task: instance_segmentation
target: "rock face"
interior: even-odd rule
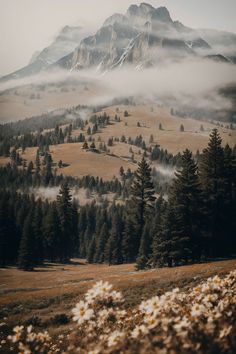
[[[58,67],[71,71],[75,70],[94,69],[102,72],[126,65],[131,65],[137,69],[158,65],[164,61],[178,61],[188,57],[201,57],[221,61],[225,60],[232,63],[236,63],[236,35],[231,33],[211,30],[194,30],[185,26],[180,21],[173,21],[167,8],[163,7],[155,8],[146,2],[139,5],[131,5],[125,14],[115,14],[108,18],[100,29],[93,36],[85,37],[83,30],[79,27],[64,27],[53,43],[42,51],[34,55],[29,65],[21,69],[14,73],[0,79],[0,81],[15,78],[19,78],[38,73],[43,70]]]
[[[41,71],[48,68],[51,65],[69,53],[72,52],[84,36],[84,30],[80,27],[73,27],[65,26],[61,31],[54,41],[53,41],[51,45],[44,49],[40,52],[35,53],[31,59],[30,63],[26,66],[19,70],[2,78],[2,79],[6,80],[20,78],[39,73]]]
[[[36,60],[34,61],[39,60],[43,61],[46,65],[49,65],[54,63],[75,49],[75,48],[81,40],[83,35],[82,28],[80,27],[73,27],[65,26],[59,34],[55,40],[50,46],[46,48],[41,52],[39,54],[35,59]]]
[[[120,14],[116,14],[107,19],[104,23],[102,28],[94,35],[83,40],[66,63],[66,67],[71,63],[71,70],[78,70],[92,68],[99,70],[104,71],[128,64],[140,68],[153,66],[166,59],[171,60],[177,60],[189,56],[193,56],[197,55],[196,49],[210,49],[210,45],[201,38],[196,37],[196,34],[189,30],[180,23],[173,21],[166,7],[155,8],[149,4],[143,3],[138,6],[134,4],[130,6],[125,15]]]

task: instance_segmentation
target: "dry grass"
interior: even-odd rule
[[[88,83],[87,84],[75,85],[70,85],[67,92],[63,92],[60,87],[46,87],[44,91],[28,85],[19,87],[19,88],[8,91],[0,95],[0,122],[15,121],[29,117],[42,114],[43,113],[61,108],[70,108],[71,106],[84,105],[88,104],[97,97],[101,89],[96,83]],[[36,95],[39,94],[40,98],[31,99],[31,95],[32,93]]]
[[[121,122],[107,127],[100,135],[106,142],[109,136],[120,137],[123,135],[134,138],[138,135],[142,135],[148,145],[150,136],[152,133],[154,137],[154,143],[158,143],[163,148],[174,154],[181,152],[185,149],[188,148],[195,153],[197,150],[201,150],[206,147],[209,138],[209,134],[216,126],[210,123],[205,122],[201,122],[197,120],[184,118],[174,117],[170,115],[170,110],[163,107],[153,106],[153,112],[151,112],[150,107],[146,106],[120,106],[118,115],[121,117]],[[227,143],[232,146],[236,143],[236,131],[231,131],[228,129],[219,127],[218,129],[222,137],[223,145]],[[116,107],[110,107],[109,109],[103,110],[113,117],[116,113]],[[123,115],[124,110],[128,110],[130,116],[126,118]],[[185,132],[180,132],[180,124],[184,124]],[[162,123],[163,130],[159,130],[159,123]],[[201,123],[204,128],[204,132],[200,131]],[[137,127],[138,122],[140,123],[141,127]],[[125,124],[126,121],[127,127]]]
[[[78,299],[82,297],[86,290],[98,280],[106,280],[113,284],[116,288],[121,290],[125,293],[126,302],[125,306],[133,306],[140,302],[140,300],[171,289],[177,286],[181,288],[191,286],[208,277],[216,274],[221,275],[226,273],[236,268],[236,260],[223,261],[185,266],[174,268],[169,268],[157,269],[141,272],[136,272],[133,264],[115,266],[99,265],[92,265],[86,264],[84,260],[75,259],[71,265],[47,264],[45,267],[39,268],[34,272],[26,272],[20,271],[14,268],[0,269],[0,297],[1,315],[9,318],[7,319],[13,323],[25,320],[33,316],[38,316],[43,320],[47,320],[59,313],[65,313],[70,316],[70,309]]]
[[[152,113],[149,106],[119,106],[119,113],[115,112],[117,107],[113,107],[103,110],[112,117],[111,124],[92,136],[99,145],[98,139],[106,143],[110,137],[119,138],[123,135],[128,139],[128,137],[134,139],[141,133],[148,147],[151,133],[154,137],[154,142],[152,145],[158,144],[163,148],[174,154],[181,152],[188,147],[194,153],[198,150],[203,150],[207,145],[211,130],[217,126],[212,124],[191,119],[185,119],[174,117],[170,115],[169,109],[161,107],[154,106]],[[86,152],[81,149],[82,145],[81,143],[58,145],[49,147],[55,164],[61,160],[69,166],[59,170],[57,172],[76,177],[81,177],[85,175],[101,176],[104,180],[110,180],[115,176],[119,176],[119,169],[122,165],[126,171],[129,167],[132,171],[136,169],[136,164],[131,161],[131,154],[130,149],[131,145],[119,142],[114,142],[114,146],[108,148],[113,156],[104,153],[98,154],[90,152]],[[227,143],[233,147],[236,142],[236,132],[222,127],[218,127],[222,140],[223,146]],[[27,148],[23,156],[27,161],[34,161],[36,154],[36,148]],[[139,148],[132,146],[135,160],[139,161],[140,157]],[[116,113],[121,117],[121,122],[115,122],[113,119]],[[6,158],[0,158],[0,165],[3,165],[10,160]],[[125,109],[129,110],[130,116],[125,119],[124,114]],[[81,131],[77,130],[72,132],[74,136],[80,135]],[[180,126],[182,123],[185,128],[185,132],[180,132]],[[204,127],[204,131],[199,131],[202,123]],[[163,130],[159,130],[159,123],[162,124]],[[136,126],[139,121],[141,127]],[[86,135],[86,131],[81,132]]]

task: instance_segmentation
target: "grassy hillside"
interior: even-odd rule
[[[1,287],[0,294],[1,318],[6,317],[12,323],[23,322],[32,317],[37,316],[43,321],[45,321],[45,325],[50,327],[52,325],[46,323],[50,318],[60,313],[64,313],[71,317],[70,310],[74,303],[81,298],[85,291],[97,281],[102,280],[108,281],[114,285],[116,289],[122,290],[125,295],[127,307],[133,306],[137,304],[143,299],[159,294],[177,287],[184,288],[197,284],[203,279],[217,274],[222,275],[236,268],[236,260],[222,261],[184,266],[173,268],[153,269],[148,271],[136,272],[134,264],[130,264],[109,266],[103,264],[99,265],[86,264],[84,260],[74,259],[70,265],[52,264],[47,264],[44,268],[39,268],[34,272],[22,272],[14,268],[0,269],[0,279]]]
[[[130,137],[134,140],[137,136],[141,135],[145,141],[147,146],[153,146],[157,144],[162,148],[167,150],[171,153],[176,154],[188,148],[195,153],[204,149],[207,145],[210,131],[216,126],[208,122],[202,122],[191,119],[172,116],[169,109],[157,106],[150,107],[144,106],[113,106],[103,110],[111,117],[111,124],[101,129],[90,137],[95,140],[95,143],[98,148],[100,142],[107,144],[109,138],[113,137],[114,140],[123,136],[127,139]],[[69,166],[59,169],[59,173],[79,177],[86,175],[101,176],[104,180],[110,180],[119,173],[119,169],[122,165],[126,171],[129,167],[132,171],[136,169],[136,165],[131,158],[134,153],[134,161],[139,161],[141,157],[141,149],[132,145],[132,152],[130,151],[131,145],[120,141],[114,141],[113,146],[108,147],[110,152],[98,154],[91,152],[81,150],[83,143],[67,144],[50,146],[50,150],[53,159],[56,164],[61,160]],[[222,145],[228,143],[232,148],[236,142],[236,130],[231,130],[227,128],[219,126],[218,129],[222,138]],[[36,152],[37,148],[27,148],[22,157],[28,161],[35,161]],[[74,130],[72,135],[77,136],[81,133],[85,134],[87,140],[89,137],[86,132],[88,127],[87,125],[83,131],[79,130]],[[0,157],[0,164],[2,165],[9,161],[9,159]],[[120,118],[120,123],[114,120],[116,113]],[[180,126],[182,123],[184,127],[185,132],[180,132]],[[124,117],[125,109],[129,112],[129,117]],[[150,145],[149,141],[152,134],[154,141]],[[162,130],[158,129],[160,124],[162,125]],[[204,131],[200,129],[202,123]]]

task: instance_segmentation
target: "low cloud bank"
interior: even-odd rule
[[[232,104],[228,99],[219,95],[218,90],[223,87],[236,83],[236,65],[225,63],[221,63],[208,60],[186,60],[180,62],[170,63],[166,65],[160,65],[154,68],[140,70],[136,70],[132,67],[126,67],[106,72],[102,75],[93,70],[76,72],[71,72],[59,70],[51,73],[43,73],[25,79],[13,80],[0,84],[0,91],[7,90],[24,85],[50,85],[50,83],[57,83],[61,85],[70,82],[74,85],[87,84],[94,85],[99,88],[95,96],[90,98],[88,93],[88,100],[89,104],[94,105],[104,104],[113,100],[124,97],[140,97],[145,100],[154,100],[171,105],[177,102],[183,105],[190,106],[199,109],[208,109],[219,110],[230,109]]]

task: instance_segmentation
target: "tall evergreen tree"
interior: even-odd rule
[[[173,206],[169,203],[167,203],[162,211],[159,227],[157,232],[154,237],[153,246],[153,250],[152,259],[153,265],[161,267],[165,266],[172,267],[174,263],[172,248],[172,240],[174,228],[174,222],[173,224],[174,216],[174,210]]]
[[[117,213],[113,215],[112,222],[111,234],[106,245],[105,253],[104,257],[106,262],[110,264],[120,264],[123,262],[122,255],[122,251],[121,247],[122,243],[122,230],[121,221],[119,217],[118,218],[118,213]]]
[[[57,197],[58,212],[59,214],[61,234],[60,245],[60,252],[61,256],[60,257],[61,262],[68,262],[70,259],[72,252],[73,229],[72,224],[72,206],[71,199],[70,190],[68,186],[68,183],[63,183],[59,192],[59,194]]]
[[[93,235],[90,243],[88,249],[87,259],[88,263],[92,263],[94,262],[94,258],[96,249],[96,244],[95,235]]]
[[[188,149],[183,152],[182,159],[182,169],[176,173],[169,196],[168,207],[162,219],[162,224],[160,228],[159,236],[156,241],[154,252],[156,261],[158,262],[158,256],[160,259],[160,263],[166,263],[169,265],[177,265],[186,262],[200,259],[202,247],[201,248],[203,234],[202,229],[204,229],[202,224],[203,218],[201,200],[201,192],[197,166],[192,156],[192,154]]]
[[[33,214],[29,213],[24,223],[22,236],[20,244],[18,259],[18,268],[27,271],[31,271],[33,270],[35,265],[34,252],[34,243],[32,225],[31,226],[32,219],[32,215]]]
[[[235,219],[236,211],[236,157],[233,153],[233,151],[227,143],[224,149],[224,181],[223,179],[224,187],[223,185],[224,191],[224,200],[223,213],[222,217],[224,226],[224,234],[225,256],[232,254],[235,254],[236,250],[236,239],[235,235],[236,231],[236,217]]]
[[[107,222],[103,222],[105,223],[101,226],[100,233],[99,232],[96,246],[96,250],[94,260],[97,263],[103,263],[105,258],[105,250],[106,244],[109,238],[109,231],[108,227]]]
[[[35,207],[33,212],[32,225],[32,231],[34,235],[34,254],[35,262],[38,263],[42,263],[44,258],[43,251],[43,246],[42,227],[43,214],[42,207],[42,200],[40,199],[35,203]]]
[[[134,262],[137,256],[137,251],[134,247],[136,239],[136,235],[135,230],[133,223],[129,214],[126,215],[126,216],[122,241],[122,246],[123,262],[126,263],[130,263]]]
[[[61,231],[60,228],[60,221],[58,213],[57,206],[55,202],[53,202],[48,211],[45,217],[43,225],[44,245],[45,253],[45,257],[52,262],[54,262],[58,260],[60,253],[61,255],[60,248]]]
[[[208,246],[208,256],[216,256],[220,255],[224,246],[224,223],[221,216],[224,214],[225,182],[224,169],[224,150],[221,145],[222,140],[217,129],[213,129],[210,135],[209,143],[207,148],[203,150],[200,167],[200,175],[203,192],[205,207],[207,211],[207,223],[210,240]]]
[[[146,224],[143,230],[143,234],[142,235],[140,244],[138,257],[136,261],[136,268],[139,270],[147,268],[148,264],[148,260],[150,259],[151,249],[152,242],[151,240],[150,229],[150,225]]]
[[[131,195],[132,195],[130,204],[131,216],[135,230],[136,236],[136,240],[133,246],[137,257],[139,251],[140,243],[141,238],[144,230],[145,223],[153,212],[153,207],[155,199],[156,199],[154,195],[155,193],[152,181],[151,180],[151,169],[148,164],[143,157],[141,161],[138,165],[138,169],[134,174],[134,178],[133,183],[131,187]]]

